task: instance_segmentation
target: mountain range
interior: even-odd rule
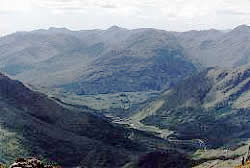
[[[226,67],[232,67],[249,63],[249,38],[250,27],[243,25],[227,32],[217,30],[195,31],[184,32],[180,33],[154,29],[140,29],[130,30],[114,26],[106,30],[93,30],[73,31],[63,28],[51,28],[47,30],[37,30],[30,32],[19,32],[0,38],[0,70],[26,83],[54,88],[62,88],[68,91],[81,95],[88,94],[111,93],[126,91],[146,91],[166,89],[175,84],[179,81],[207,67],[213,66]]]
[[[2,133],[0,162],[8,162],[14,158],[33,155],[56,161],[62,166],[103,167],[115,168],[119,167],[130,168],[144,167],[158,165],[162,167],[187,167],[190,163],[190,159],[185,156],[195,151],[197,147],[190,150],[190,146],[180,142],[201,141],[208,147],[215,148],[236,143],[249,138],[250,86],[250,26],[242,25],[230,31],[211,30],[182,32],[171,32],[154,29],[138,29],[130,30],[114,26],[106,30],[92,30],[72,31],[65,28],[51,28],[47,30],[42,29],[29,32],[18,32],[0,38],[0,72],[0,102],[0,133]],[[109,107],[103,111],[99,102],[109,101]],[[133,95],[133,100],[137,102],[137,107],[130,108],[131,99],[129,94]],[[107,119],[103,114],[112,114],[111,119]],[[129,105],[127,109],[122,109],[119,105]],[[91,103],[95,98],[95,103]]]

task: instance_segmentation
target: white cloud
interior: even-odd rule
[[[119,25],[123,27],[133,28],[144,27],[152,27],[170,30],[184,31],[191,29],[207,29],[211,28],[226,29],[234,27],[240,24],[250,24],[250,0],[195,0],[0,0],[0,19],[4,23],[6,28],[4,30],[18,30],[27,30],[52,26],[65,27],[76,29],[106,28],[112,25]]]
[[[8,12],[27,11],[31,9],[31,1],[29,0],[1,0],[0,3],[0,12]]]
[[[202,17],[217,13],[218,14],[230,14],[226,12],[221,13],[217,11],[233,11],[230,13],[240,13],[250,11],[250,0],[242,0],[238,1],[232,0],[208,0],[204,1],[198,0],[32,0],[32,2],[42,8],[46,8],[57,11],[64,12],[73,12],[71,11],[79,12],[83,12],[83,10],[95,9],[102,10],[109,10],[116,14],[126,14],[130,16],[132,14],[136,14],[138,15],[143,14],[144,16],[149,15],[155,15],[161,17],[165,16],[166,17],[173,16],[181,18],[193,18]]]

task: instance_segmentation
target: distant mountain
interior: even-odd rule
[[[0,38],[0,69],[5,72],[24,82],[49,87],[59,87],[78,94],[86,94],[111,93],[125,91],[145,91],[165,89],[181,80],[202,69],[213,66],[226,67],[235,67],[249,63],[250,44],[250,27],[243,25],[229,31],[221,31],[213,29],[204,31],[192,31],[180,33],[176,32],[170,32],[154,29],[140,29],[130,30],[114,26],[106,30],[101,30],[97,29],[93,30],[71,31],[65,28],[51,28],[47,30],[38,30],[30,32],[20,32]]]
[[[21,82],[9,79],[6,75],[0,74],[0,137],[1,135],[0,144],[0,162],[7,162],[19,157],[36,156],[45,158],[56,162],[63,166],[75,166],[102,167],[118,167],[133,159],[138,154],[143,152],[140,151],[146,149],[142,146],[135,143],[128,139],[129,131],[123,128],[115,126],[102,118],[100,118],[83,111],[74,111],[63,107],[52,100],[45,95],[31,90],[23,85]]]
[[[72,31],[65,29],[61,29],[51,28],[47,30],[38,30],[31,32],[21,32],[6,36],[0,39],[0,62],[1,70],[25,82],[52,87],[61,87],[79,94],[86,94],[105,93],[125,91],[139,91],[158,90],[166,88],[196,71],[196,67],[192,64],[190,60],[186,59],[182,48],[173,34],[164,31],[152,29],[144,29],[128,30],[114,26],[106,30]]]
[[[245,65],[250,63],[250,26],[242,25],[230,31],[225,32],[212,29],[213,30],[201,31],[192,31],[181,33],[177,33],[177,37],[179,42],[180,42],[182,47],[186,50],[186,56],[195,61],[206,67],[211,67],[215,66],[224,67],[236,67],[241,65]]]
[[[250,66],[248,65],[243,67],[232,69],[210,68],[179,83],[174,87],[164,93],[158,98],[154,100],[132,117],[144,116],[141,120],[144,124],[157,126],[161,128],[168,129],[174,131],[173,135],[181,139],[202,139],[212,146],[219,146],[234,141],[239,138],[249,138],[250,119],[249,115],[250,109]]]

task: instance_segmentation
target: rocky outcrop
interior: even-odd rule
[[[35,158],[18,158],[14,163],[9,166],[9,168],[60,168],[60,166],[45,165],[43,162]]]

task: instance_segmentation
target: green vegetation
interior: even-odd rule
[[[248,95],[250,75],[247,66],[232,70],[227,70],[211,68],[202,72],[198,75],[193,76],[177,84],[176,86],[162,94],[158,99],[153,100],[154,103],[160,102],[164,102],[157,111],[152,114],[149,111],[147,116],[142,114],[146,114],[144,109],[151,109],[150,104],[145,106],[145,108],[139,111],[137,115],[145,116],[141,118],[141,122],[147,125],[157,126],[162,129],[167,129],[175,132],[174,136],[180,139],[205,139],[210,146],[211,147],[218,147],[231,142],[238,138],[247,138],[248,136],[250,106],[247,106],[247,101],[235,104],[239,99],[246,99],[247,95]]]

